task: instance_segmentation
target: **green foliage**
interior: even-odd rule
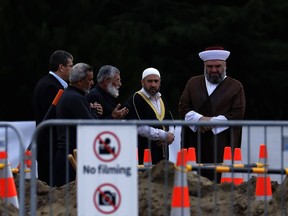
[[[85,62],[93,65],[96,74],[101,65],[108,64],[116,65],[120,70],[123,83],[121,90],[121,99],[123,103],[131,93],[140,88],[140,80],[142,71],[147,67],[153,66],[159,69],[162,75],[162,94],[169,98],[169,105],[173,112],[174,116],[178,117],[178,100],[188,79],[192,76],[203,73],[203,62],[198,58],[198,53],[208,46],[216,44],[222,45],[231,52],[228,62],[228,75],[240,80],[245,88],[247,100],[246,119],[288,119],[286,112],[286,100],[276,100],[275,94],[285,92],[286,81],[288,74],[285,66],[287,59],[288,47],[286,26],[288,3],[284,0],[215,1],[201,0],[177,0],[128,0],[124,1],[108,0],[91,0],[69,1],[43,0],[17,1],[1,0],[0,7],[0,55],[2,63],[0,67],[0,74],[4,83],[14,86],[13,96],[2,84],[2,101],[9,101],[13,98],[12,103],[5,103],[0,109],[0,118],[4,120],[33,120],[32,97],[34,86],[39,78],[48,72],[48,62],[50,54],[56,49],[64,49],[72,53],[75,58],[75,62]],[[18,104],[22,104],[20,113]]]

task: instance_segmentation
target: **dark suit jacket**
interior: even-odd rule
[[[77,126],[57,126],[57,151],[55,155],[53,173],[53,186],[63,186],[66,182],[66,177],[68,178],[68,182],[74,181],[76,177],[76,173],[75,170],[70,163],[66,167],[67,159],[68,155],[66,151],[68,150],[70,155],[74,152],[72,151],[77,148]],[[64,90],[63,94],[58,103],[56,109],[56,113],[57,119],[96,119],[98,118],[96,114],[94,109],[92,110],[89,103],[85,97],[85,92],[73,86],[70,86]],[[67,168],[69,171],[68,175],[66,175]],[[68,134],[66,133],[68,129]]]
[[[63,88],[62,84],[51,74],[47,74],[38,81],[34,89],[33,100],[33,105],[35,116],[36,126],[40,124],[45,116],[59,90]],[[53,127],[52,132],[53,130],[52,140],[50,140],[49,132],[49,128],[46,128],[39,133],[36,140],[37,144],[37,152],[38,172],[38,176],[39,180],[44,181],[50,185],[53,183],[50,180],[50,174],[49,169],[53,162],[50,159],[50,142],[52,145],[52,157],[56,151],[56,138],[57,140],[56,131],[56,127]],[[56,114],[55,109],[51,109],[46,119],[52,119],[56,118]]]
[[[48,110],[54,98],[60,89],[64,89],[60,82],[52,75],[51,74],[47,74],[38,81],[34,89],[33,101],[33,105],[35,114],[36,125],[37,125],[42,121]],[[55,110],[54,112],[50,114],[49,118],[54,118],[56,117]]]

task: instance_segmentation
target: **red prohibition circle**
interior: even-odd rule
[[[104,131],[97,135],[98,136],[94,139],[93,148],[94,153],[99,160],[106,162],[110,162],[116,159],[120,153],[121,146],[120,145],[120,141],[118,137],[113,133],[109,131]],[[115,155],[110,159],[105,159],[99,155],[98,151],[97,150],[97,141],[99,141],[99,139],[102,143],[104,141],[101,138],[102,135],[106,135],[104,134],[108,134],[110,135],[116,140],[117,144],[118,147],[116,152],[112,155]]]
[[[109,183],[104,183],[106,184],[99,185],[97,189],[95,191],[93,197],[93,201],[95,206],[98,211],[104,214],[110,214],[116,212],[119,207],[121,203],[121,196],[120,192],[117,187]],[[116,191],[117,195],[118,202],[115,202],[118,204],[113,205],[113,203],[111,205],[111,201],[110,199],[110,204],[109,202],[108,204],[115,208],[110,211],[105,211],[101,209],[97,201],[97,197],[99,197],[99,195],[105,193],[100,189],[103,187],[105,187],[106,186],[113,188]],[[107,201],[108,203],[109,201],[109,200]],[[105,194],[104,195],[105,197]]]

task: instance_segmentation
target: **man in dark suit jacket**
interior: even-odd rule
[[[85,63],[78,63],[74,65],[71,71],[69,79],[69,86],[65,89],[61,98],[60,98],[55,110],[57,119],[98,119],[98,114],[102,114],[102,110],[96,106],[100,104],[91,104],[86,100],[85,96],[90,89],[94,83],[93,78],[93,68],[89,65]],[[74,168],[69,162],[67,167],[67,160],[68,154],[73,154],[73,150],[77,148],[77,126],[57,126],[57,151],[54,158],[53,181],[53,186],[57,186],[59,187],[72,181],[76,180],[76,172]]]
[[[55,110],[49,109],[53,101],[59,90],[67,87],[68,85],[67,81],[68,81],[70,72],[73,66],[73,56],[69,53],[65,51],[61,50],[57,50],[50,55],[49,66],[49,73],[47,74],[38,81],[34,89],[33,98],[33,104],[36,122],[36,126],[40,124],[44,120],[51,119],[55,119],[56,115]],[[40,131],[36,141],[37,145],[37,152],[38,174],[38,179],[52,185],[52,178],[50,175],[52,172],[52,158],[56,150],[56,127],[52,127],[53,131],[52,140],[49,138],[50,128],[46,128]]]

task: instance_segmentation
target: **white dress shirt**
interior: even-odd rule
[[[167,136],[167,131],[160,129],[144,125],[143,126],[139,126],[137,129],[139,135],[150,139],[154,141],[161,140],[166,140]],[[148,98],[151,102],[159,114],[161,114],[161,107],[160,103],[161,93],[158,92],[155,96],[152,97],[151,95],[142,88],[140,91],[144,94],[144,96]],[[169,132],[173,133],[174,135],[175,128],[174,130],[174,126],[169,126]]]
[[[64,89],[68,87],[68,85],[66,81],[65,81],[55,73],[51,71],[49,71],[49,74],[53,75],[56,79],[60,82]]]

